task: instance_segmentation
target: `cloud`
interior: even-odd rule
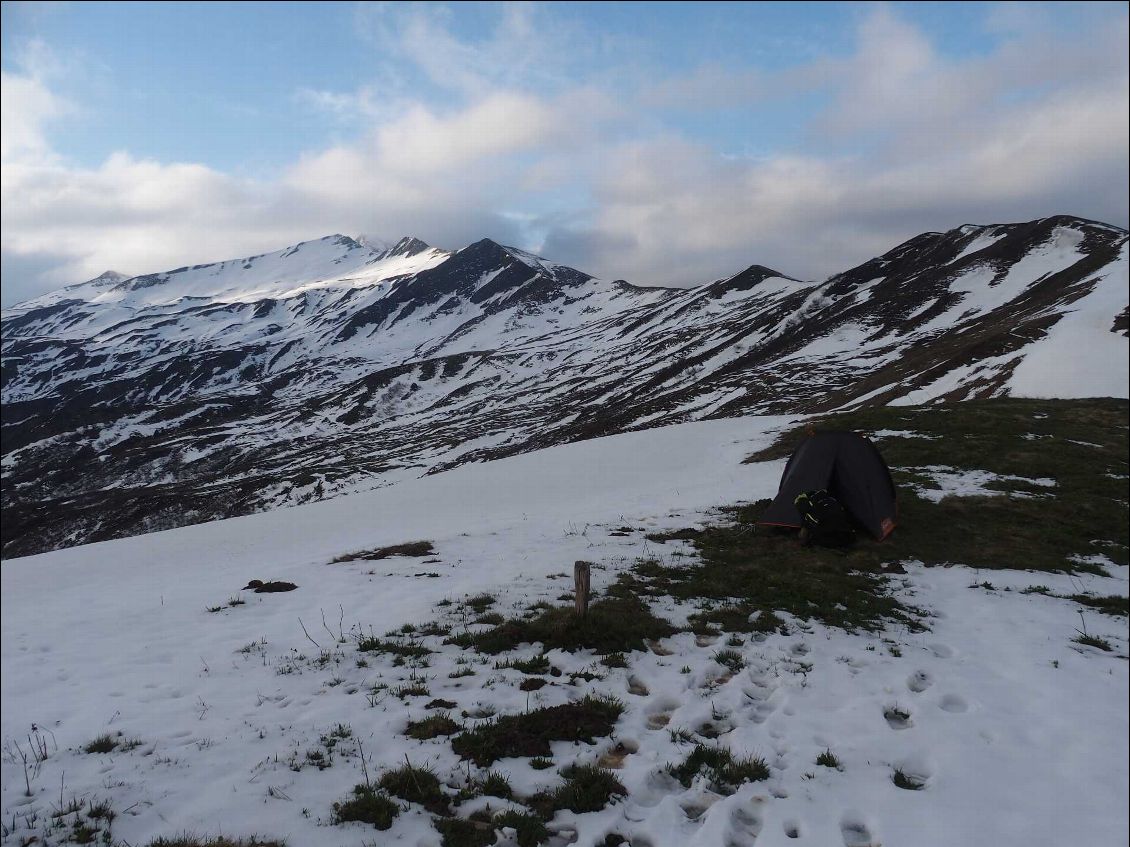
[[[19,52],[14,65],[19,69],[14,72],[0,71],[0,159],[5,162],[50,157],[51,149],[46,136],[47,127],[51,122],[72,112],[74,106],[50,90],[50,79],[58,73],[58,65],[42,41],[32,41]]]
[[[351,139],[310,150],[268,178],[248,180],[198,163],[149,161],[121,150],[92,168],[63,160],[49,142],[69,110],[42,45],[4,76],[4,164],[0,187],[5,304],[112,269],[133,274],[256,253],[337,231],[394,238],[407,233],[453,249],[488,235],[611,279],[686,285],[726,275],[756,261],[794,276],[817,278],[867,259],[924,230],[1069,213],[1127,225],[1128,92],[1126,15],[1058,36],[1044,27],[1008,28],[994,49],[975,56],[947,56],[921,31],[881,6],[860,20],[854,49],[845,56],[816,58],[776,72],[711,63],[676,79],[637,70],[629,97],[622,90],[628,75],[605,79],[576,65],[605,49],[567,44],[587,40],[542,18],[547,7],[506,6],[495,25],[475,40],[457,38],[443,8],[364,7],[364,26],[403,62],[350,92],[299,89],[295,99],[353,129]],[[693,115],[815,94],[804,146],[758,158],[726,157],[696,134]],[[445,91],[443,97],[425,98],[420,84]],[[408,85],[414,73],[427,83]]]

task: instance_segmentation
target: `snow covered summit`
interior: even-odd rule
[[[610,282],[487,239],[450,253],[409,237],[387,246],[336,234],[267,254],[120,280],[93,281],[23,303],[3,313],[4,555],[12,556],[293,504],[375,487],[462,464],[659,424],[759,413],[798,413],[874,404],[917,403],[1000,395],[1127,396],[1127,232],[1103,224],[1063,216],[1016,224],[972,226],[918,236],[883,255],[821,282],[803,282],[756,264],[726,279],[683,290]]]

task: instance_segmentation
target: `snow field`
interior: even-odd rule
[[[673,845],[1118,845],[1127,840],[1127,662],[1073,642],[1079,605],[1022,589],[1041,584],[1054,593],[1127,594],[1128,569],[1112,568],[1113,578],[908,566],[896,585],[901,599],[930,613],[928,633],[853,634],[789,619],[789,633],[745,638],[739,646],[683,632],[629,657],[629,668],[606,669],[593,654],[550,652],[549,661],[564,673],[536,692],[519,691],[522,673],[430,637],[428,667],[397,667],[388,654],[358,653],[349,630],[375,633],[434,622],[465,627],[458,601],[487,591],[498,598],[490,610],[508,615],[571,592],[571,562],[592,560],[594,589],[603,588],[640,556],[658,556],[675,565],[688,546],[647,542],[643,533],[716,521],[711,507],[773,495],[784,462],[740,465],[741,458],[766,445],[789,418],[748,418],[681,425],[589,441],[450,472],[332,501],[9,561],[1,569],[3,742],[22,741],[36,726],[51,746],[27,798],[22,768],[7,756],[0,767],[0,808],[7,823],[57,806],[59,793],[113,801],[115,837],[136,845],[183,831],[285,837],[293,845],[438,844],[439,837],[422,808],[405,809],[386,833],[359,824],[331,825],[332,805],[363,780],[359,740],[372,776],[408,761],[429,766],[450,786],[463,786],[468,770],[443,738],[418,743],[402,734],[433,697],[456,702],[451,714],[467,724],[598,694],[616,696],[626,705],[613,737],[589,745],[554,744],[555,767],[575,761],[612,766],[629,795],[597,813],[556,815],[554,843],[596,844],[615,831],[639,847]],[[767,761],[771,777],[722,797],[700,779],[686,789],[664,771],[692,750],[673,730]],[[418,539],[433,541],[435,556],[327,564],[341,554]],[[520,796],[560,783],[556,769],[534,770],[524,758],[494,764]],[[1086,611],[1084,627],[1127,652],[1126,621]],[[79,750],[106,731],[142,741],[134,750],[99,755]],[[332,766],[320,771],[307,757],[341,724],[351,733],[332,748]],[[267,596],[238,591],[251,578],[294,581],[299,590]],[[402,699],[386,688],[421,679],[430,693]],[[681,625],[694,608],[658,602],[655,611]],[[713,660],[719,649],[735,649],[745,665],[735,672]],[[457,809],[504,808],[506,800],[480,798]],[[893,784],[895,770],[924,785],[916,792]],[[827,748],[841,761],[841,770],[814,764]],[[567,684],[577,672],[599,673],[602,679]],[[524,659],[538,654],[532,645],[512,655]]]

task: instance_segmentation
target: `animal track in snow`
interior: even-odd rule
[[[938,658],[946,659],[954,657],[957,654],[955,650],[947,645],[938,643],[929,644],[929,648],[934,655]]]
[[[646,684],[636,676],[630,676],[628,680],[628,693],[638,696],[648,696],[650,692]]]

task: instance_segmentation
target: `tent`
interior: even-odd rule
[[[777,495],[760,520],[759,524],[801,528],[802,519],[794,504],[795,497],[805,491],[825,489],[836,498],[860,526],[879,540],[886,538],[894,528],[897,514],[894,485],[887,465],[876,447],[865,436],[851,432],[830,431],[810,434],[794,452],[786,465]]]

